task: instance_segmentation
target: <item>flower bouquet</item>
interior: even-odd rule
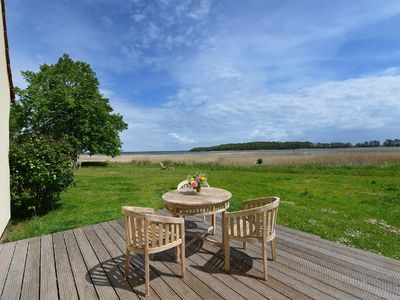
[[[192,187],[196,192],[200,192],[203,185],[206,186],[208,186],[207,182],[207,178],[202,174],[197,173],[196,175],[189,175],[187,180],[190,187]]]

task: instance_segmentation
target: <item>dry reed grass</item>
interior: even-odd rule
[[[129,154],[123,155],[113,158],[105,156],[97,155],[91,157],[87,155],[82,155],[80,160],[84,162],[90,161],[101,162],[121,162],[125,163],[138,162],[159,163],[163,161],[169,161],[177,163],[191,164],[196,163],[211,163],[219,165],[249,166],[255,165],[256,160],[260,157],[263,161],[263,165],[279,166],[300,165],[315,165],[339,167],[342,166],[368,166],[377,165],[382,166],[400,163],[400,151],[362,151],[340,152],[306,153],[277,153],[241,151],[235,152],[228,152],[200,154],[185,154],[179,155],[175,154],[159,155],[142,155]]]

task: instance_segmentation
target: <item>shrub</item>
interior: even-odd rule
[[[9,158],[10,162],[11,198],[11,209],[13,218],[28,218],[34,215],[40,215],[44,214],[54,207],[62,191],[66,190],[73,182],[73,159],[71,147],[66,143],[62,141],[56,141],[52,138],[47,136],[43,136],[27,135],[11,141]]]

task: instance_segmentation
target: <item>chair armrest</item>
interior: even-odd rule
[[[150,214],[154,214],[154,209],[152,208],[143,207],[127,206],[123,206],[122,209],[122,213],[125,214],[127,213],[125,212],[141,213]]]
[[[277,200],[279,200],[279,197],[264,197],[262,198],[252,199],[248,200],[244,200],[242,203],[244,209],[246,209],[258,207],[266,205],[271,203]]]

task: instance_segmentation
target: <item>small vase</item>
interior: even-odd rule
[[[199,193],[201,192],[201,187],[199,184],[196,189],[196,192]]]

